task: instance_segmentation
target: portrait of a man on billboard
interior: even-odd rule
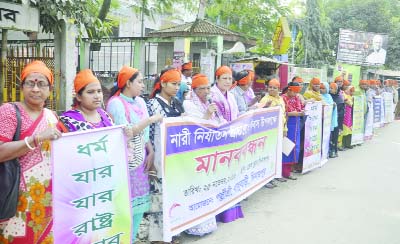
[[[386,55],[386,51],[387,50],[383,49],[383,36],[378,34],[377,34],[373,36],[372,43],[372,49],[371,51],[366,58],[365,62],[371,64],[376,64],[374,65],[380,64],[384,64],[385,62]]]

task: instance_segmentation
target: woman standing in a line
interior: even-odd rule
[[[181,77],[181,72],[174,68],[167,68],[161,72],[160,77],[156,80],[153,91],[147,104],[149,115],[152,116],[156,114],[161,114],[162,117],[176,117],[181,116],[184,112],[183,106],[175,97],[180,87]],[[157,175],[156,176],[158,185],[161,186],[162,177],[161,156],[161,149],[162,143],[160,139],[161,138],[160,123],[155,123],[150,126],[150,140],[154,148],[155,157],[154,158],[154,164]],[[149,214],[149,220],[150,224],[149,229],[149,240],[153,243],[163,243],[163,214],[162,209],[160,211]],[[162,193],[162,189],[157,189],[159,193]]]
[[[124,66],[119,72],[117,79],[117,85],[114,87],[107,105],[107,110],[114,119],[115,124],[120,125],[128,125],[125,130],[128,137],[128,161],[131,189],[133,220],[133,229],[132,242],[134,242],[138,233],[140,224],[142,220],[144,213],[148,211],[150,207],[150,197],[149,193],[150,189],[148,172],[155,172],[153,163],[154,157],[154,152],[153,147],[149,139],[149,126],[154,123],[161,121],[162,117],[159,113],[150,117],[148,113],[145,101],[140,96],[144,88],[143,75],[135,68]]]
[[[53,243],[52,182],[52,169],[50,159],[50,140],[59,139],[62,133],[55,128],[58,120],[54,112],[44,107],[54,85],[53,74],[42,61],[34,61],[23,68],[21,75],[21,91],[25,100],[14,104],[9,103],[3,104],[0,108],[0,163],[18,157],[20,166],[20,180],[19,199],[16,216],[9,219],[0,221],[0,243],[25,244]],[[16,132],[18,121],[16,108],[20,114],[20,135],[18,141],[12,141]]]

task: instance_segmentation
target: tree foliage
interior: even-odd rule
[[[25,3],[29,2],[33,6],[38,8],[40,12],[40,22],[43,32],[48,33],[53,33],[60,32],[64,21],[70,23],[75,24],[77,27],[79,32],[79,36],[83,36],[86,31],[90,38],[96,38],[108,35],[111,31],[111,27],[116,23],[105,18],[110,10],[111,0],[11,0],[14,2],[20,3],[24,2]]]
[[[389,41],[385,67],[393,69],[400,69],[400,42],[398,41],[400,37],[400,17],[398,14],[400,10],[400,2],[397,0],[388,0],[384,1],[366,0],[362,1],[356,0],[307,0],[306,5],[306,10],[303,16],[297,18],[292,17],[291,22],[299,28],[298,42],[296,44],[296,63],[306,63],[307,66],[314,66],[318,67],[322,64],[336,64],[336,54],[340,28],[369,32],[381,33],[385,33],[389,35]],[[307,58],[305,56],[307,49]]]
[[[174,8],[181,6],[183,10],[192,11],[197,8],[197,1],[174,0],[133,0],[131,1],[133,12],[144,15],[153,18],[156,14],[165,16],[174,14]],[[179,16],[172,16],[175,18],[180,19]]]
[[[340,28],[350,29],[360,31],[380,33],[384,33],[389,35],[388,50],[387,49],[386,66],[387,68],[398,69],[400,68],[400,45],[399,41],[400,35],[400,17],[398,14],[400,10],[400,2],[396,0],[377,1],[371,0],[362,1],[350,0],[343,0],[339,1],[331,0],[326,1],[328,15],[331,21],[332,30],[330,34],[334,37],[330,47],[333,50],[337,50],[339,31]]]
[[[329,63],[332,59],[332,52],[330,48],[331,36],[331,29],[329,24],[329,20],[326,16],[320,1],[316,0],[307,0],[306,7],[305,16],[299,19],[292,19],[292,26],[296,26],[300,33],[297,40],[300,45],[298,45],[296,62],[304,64],[305,66],[318,67],[324,64]]]
[[[272,39],[279,17],[286,15],[288,13],[288,9],[280,5],[278,0],[255,0],[251,1],[231,0],[209,0],[206,9],[206,16],[214,22],[233,30],[241,33],[250,38],[255,38],[257,41],[256,53],[271,54],[272,52]]]

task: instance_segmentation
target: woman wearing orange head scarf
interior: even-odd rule
[[[288,132],[287,126],[286,105],[282,97],[279,96],[280,84],[280,82],[276,79],[272,79],[268,81],[268,94],[266,95],[260,100],[259,105],[260,108],[277,106],[281,107],[281,113],[283,120],[283,132],[284,136],[287,136],[287,130]],[[276,185],[272,182],[271,182],[266,185],[267,188],[275,187]],[[286,180],[279,178],[278,181],[286,181]]]
[[[183,106],[188,116],[200,118],[208,120],[213,120],[218,123],[219,121],[218,117],[214,114],[218,111],[215,103],[210,103],[211,101],[210,92],[211,86],[207,77],[203,74],[197,74],[192,77],[192,82],[191,87],[193,91],[191,99],[184,101]]]
[[[45,102],[48,98],[54,85],[53,74],[42,61],[34,61],[23,68],[21,75],[21,90],[25,99],[21,102],[3,104],[0,108],[0,162],[18,158],[20,167],[20,180],[18,205],[14,216],[12,212],[0,220],[0,243],[49,243],[53,240],[52,232],[53,228],[52,199],[52,183],[50,153],[50,141],[60,138],[61,132],[56,129],[57,119],[53,111],[44,108]],[[4,206],[5,195],[0,195],[0,208]],[[2,162],[0,167],[6,166]]]
[[[73,102],[73,109],[65,112],[59,117],[65,127],[63,128],[64,132],[69,132],[80,131],[97,128],[112,126],[113,123],[109,115],[102,109],[103,99],[103,94],[101,85],[99,80],[95,77],[90,69],[84,69],[77,74],[74,80],[74,89],[76,95]]]
[[[322,101],[322,96],[320,93],[320,85],[321,83],[319,78],[314,77],[310,82],[308,89],[303,95],[306,100]]]
[[[116,125],[125,125],[125,131],[127,136],[128,162],[129,176],[130,178],[131,202],[133,217],[132,243],[134,242],[139,230],[139,226],[142,221],[144,213],[150,209],[150,196],[149,173],[155,174],[155,169],[153,164],[154,156],[154,152],[153,147],[149,139],[149,126],[154,123],[161,121],[162,117],[160,114],[149,116],[144,99],[140,97],[144,88],[143,76],[137,69],[127,66],[123,66],[119,72],[117,78],[117,83],[112,92],[109,100],[107,104],[107,110],[112,117]]]
[[[261,98],[260,95],[258,95],[256,96],[252,87],[253,87],[253,84],[256,78],[255,72],[252,70],[246,70],[249,74],[250,82],[249,87],[245,93],[244,94],[247,104],[250,107],[256,104],[260,99]]]
[[[351,147],[352,126],[352,116],[353,98],[352,96],[354,92],[354,87],[352,86],[347,86],[344,91],[345,112],[344,116],[343,125],[343,130],[339,138],[339,143],[341,140],[342,147],[345,148],[352,149],[353,147],[352,145]]]
[[[218,123],[220,122],[218,118],[215,114],[217,108],[214,103],[210,103],[209,98],[211,86],[207,77],[203,74],[197,74],[192,77],[192,82],[191,87],[193,92],[192,94],[192,98],[184,101],[183,105],[187,116],[204,119]],[[185,232],[191,235],[203,236],[216,230],[217,228],[216,218],[212,217],[202,223],[188,229]]]
[[[244,113],[248,111],[249,107],[247,102],[245,93],[249,90],[251,83],[251,76],[249,72],[245,70],[242,71],[235,74],[235,79],[237,83],[237,85],[229,91],[234,95],[237,105],[238,105],[239,115]]]
[[[232,121],[237,118],[239,113],[237,104],[234,95],[229,91],[232,85],[232,70],[226,66],[222,66],[217,69],[216,74],[216,81],[214,85],[211,89],[211,99],[217,106],[217,116],[222,120],[226,122]]]
[[[291,167],[299,162],[301,143],[301,120],[304,115],[304,106],[301,101],[298,95],[302,88],[298,82],[290,82],[283,92],[282,98],[285,103],[285,106],[287,118],[287,127],[288,129],[287,136],[295,145],[292,151],[289,155],[282,154],[282,163],[283,161],[282,170],[282,176],[287,179],[296,180],[296,178],[291,175]]]
[[[184,113],[184,109],[181,103],[175,97],[180,87],[181,77],[180,71],[174,68],[170,67],[161,71],[160,77],[156,79],[153,91],[147,104],[150,117],[156,114],[161,114],[162,117],[179,117]],[[161,147],[165,144],[159,139],[161,138],[160,123],[154,123],[150,125],[150,140],[154,149],[154,164],[156,171],[155,180],[160,183],[157,185],[161,186],[162,176],[162,172],[161,159],[163,155],[161,155]],[[156,243],[158,242],[163,243],[163,213],[162,210],[160,212],[156,212],[149,214],[150,229],[149,234],[149,240]],[[161,194],[162,192],[162,188],[158,189]]]
[[[301,101],[301,102],[304,106],[306,102],[304,97],[302,93],[303,91],[304,82],[302,78],[300,76],[296,76],[292,78],[292,82],[295,82],[299,84],[301,88],[301,90],[297,95]]]
[[[281,109],[283,117],[284,130],[284,134],[286,134],[287,130],[286,125],[286,114],[285,108],[286,106],[283,99],[279,95],[280,86],[280,82],[276,79],[271,79],[268,83],[268,94],[267,94],[260,100],[259,104],[259,108],[275,106],[279,106],[283,109]]]
[[[216,104],[217,108],[216,116],[220,119],[221,123],[225,123],[233,120],[237,118],[239,113],[237,104],[233,94],[229,90],[232,85],[232,71],[229,67],[225,66],[220,66],[216,71],[215,75],[216,77],[216,81],[214,85],[211,89],[211,101]],[[239,218],[244,218],[243,213],[240,204],[240,202],[231,208],[221,213],[216,216],[217,221],[221,222],[226,223],[234,221]]]

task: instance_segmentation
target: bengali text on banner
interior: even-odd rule
[[[322,140],[321,142],[322,136],[322,102],[315,102],[313,103],[307,103],[305,107],[305,113],[306,119],[305,124],[304,149],[303,166],[302,173],[305,173],[321,166],[321,146]]]
[[[164,241],[169,241],[171,237],[222,212],[250,195],[277,176],[277,172],[280,172],[282,148],[282,120],[279,108],[275,107],[266,109],[250,111],[230,123],[219,126],[212,125],[203,120],[186,117],[180,118],[168,118],[164,120],[161,129],[162,133],[161,140],[165,143],[163,155],[163,191]]]
[[[126,147],[121,147],[126,141],[121,127],[110,127],[88,131],[63,134],[62,138],[52,142],[53,184],[54,243],[90,243],[94,244],[113,243],[131,243],[131,217]]]

